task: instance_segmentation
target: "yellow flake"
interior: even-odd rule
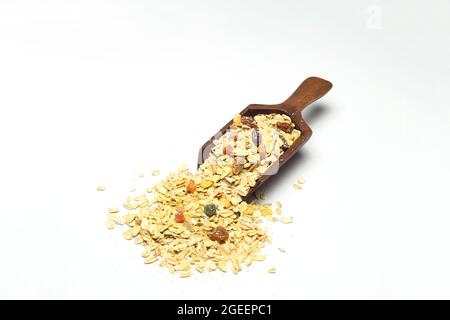
[[[108,212],[111,214],[118,213],[120,212],[120,209],[116,207],[113,207],[109,208]]]
[[[113,221],[109,219],[108,220],[106,224],[107,228],[111,230],[114,229],[115,225],[114,221]]]
[[[205,179],[201,181],[200,186],[205,189],[206,189],[212,186],[213,185],[213,181],[207,180]]]
[[[293,217],[284,217],[280,219],[281,222],[285,224],[288,224],[293,223]]]

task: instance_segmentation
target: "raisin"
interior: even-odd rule
[[[251,137],[252,141],[258,148],[261,143],[262,138],[260,132],[256,130],[252,130],[251,135]]]
[[[238,139],[238,133],[237,132],[233,132],[231,135],[231,137],[235,143]]]
[[[204,208],[204,212],[206,216],[211,217],[215,215],[217,210],[217,206],[214,204],[206,204]]]
[[[194,181],[192,180],[188,180],[186,186],[186,190],[188,193],[192,193],[196,191],[197,187]]]
[[[242,125],[243,124],[251,128],[255,128],[254,129],[258,128],[257,122],[255,121],[253,117],[249,116],[245,116],[241,118]]]
[[[216,226],[208,235],[208,236],[212,241],[216,241],[220,243],[224,243],[229,238],[229,234],[225,228],[221,226]]]
[[[230,155],[232,153],[233,149],[231,145],[227,145],[223,147],[223,154],[226,155]]]
[[[293,128],[291,124],[287,122],[277,122],[276,127],[281,130],[287,133],[291,133],[293,130]]]
[[[175,215],[175,222],[178,223],[183,223],[185,222],[185,218],[184,213],[180,212],[177,212]]]

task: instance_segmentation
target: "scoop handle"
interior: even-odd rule
[[[328,81],[318,77],[310,77],[305,79],[295,91],[283,104],[285,108],[289,113],[293,114],[301,111],[310,104],[323,96],[332,88],[332,83]]]

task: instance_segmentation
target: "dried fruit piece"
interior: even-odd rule
[[[192,180],[188,180],[186,184],[186,190],[188,193],[192,193],[196,191],[197,187],[194,181]]]
[[[204,180],[201,181],[200,186],[205,189],[206,189],[212,186],[213,185],[213,181],[204,179]]]
[[[255,121],[253,117],[249,116],[243,116],[241,119],[242,124],[254,129],[258,128],[257,122]]]
[[[223,154],[226,155],[231,155],[233,151],[233,149],[231,145],[227,145],[223,147]]]
[[[287,133],[291,133],[293,130],[294,129],[291,123],[285,122],[277,122],[276,127],[281,130]]]
[[[229,238],[229,234],[227,230],[223,227],[222,226],[218,226],[212,230],[208,235],[208,236],[212,241],[216,241],[220,243],[224,243]]]
[[[232,171],[233,175],[237,175],[242,171],[243,167],[243,162],[242,164],[240,159],[236,158],[233,163],[232,167]]]
[[[178,223],[184,223],[186,219],[185,220],[185,216],[184,213],[178,212],[175,215],[175,222]]]
[[[216,214],[217,208],[218,207],[214,204],[206,204],[204,208],[204,212],[206,216],[211,217]]]

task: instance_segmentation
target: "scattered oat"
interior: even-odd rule
[[[123,233],[123,237],[127,240],[131,240],[133,237],[133,235],[132,234],[130,230],[131,229],[127,230]]]
[[[147,264],[151,264],[157,261],[158,259],[158,257],[154,256],[150,257],[149,257],[144,260],[144,263]]]
[[[304,184],[305,182],[305,178],[302,176],[298,178],[297,182],[300,184]]]
[[[275,209],[275,213],[279,215],[282,213],[281,207],[276,207]]]
[[[191,272],[189,271],[184,271],[180,272],[180,277],[182,278],[186,278],[191,276]]]
[[[97,191],[105,191],[105,189],[106,189],[104,185],[100,185],[98,186],[97,187]]]
[[[130,192],[135,192],[136,191],[136,187],[132,187],[129,191]]]
[[[265,255],[261,254],[257,254],[254,258],[255,261],[264,261],[265,259]]]
[[[276,268],[275,267],[271,267],[268,271],[268,273],[276,273]]]
[[[284,217],[280,219],[281,222],[285,224],[288,224],[293,223],[293,217]]]
[[[111,230],[114,229],[115,225],[116,225],[114,221],[110,219],[109,219],[106,224],[107,228]]]
[[[282,206],[281,202],[277,201],[275,203],[276,207],[281,208],[282,208]]]
[[[111,214],[118,213],[120,212],[120,209],[116,207],[113,207],[109,208],[108,212]]]
[[[293,186],[293,188],[298,189],[302,189],[302,186],[298,183],[294,183]]]
[[[144,176],[144,173],[138,173],[138,177],[141,178],[145,177]]]
[[[284,253],[287,251],[283,248],[279,247],[278,250],[279,251],[283,253]]]
[[[160,174],[160,170],[156,169],[154,169],[153,171],[152,169],[152,173],[151,171],[152,176],[158,176]]]

